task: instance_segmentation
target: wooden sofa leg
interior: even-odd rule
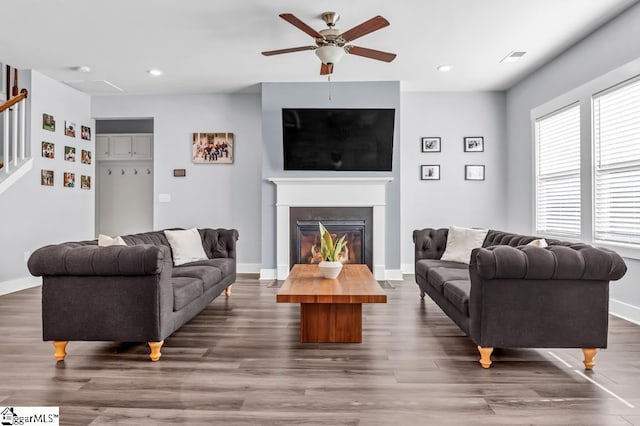
[[[422,290],[420,290],[420,298],[423,299],[425,298],[426,293]]]
[[[150,359],[153,361],[158,361],[160,358],[162,354],[161,354],[160,350],[164,342],[165,341],[162,341],[158,342],[148,342],[148,344],[151,350],[150,355]]]
[[[232,285],[229,285],[225,290],[225,294],[228,298],[231,294],[231,291]]]
[[[61,361],[65,359],[67,353],[66,352],[66,347],[68,343],[68,341],[52,341],[53,345],[55,349],[55,353],[54,356],[57,361]]]
[[[583,353],[584,355],[584,359],[583,363],[585,367],[586,370],[592,370],[595,364],[593,360],[597,352],[597,349],[593,348],[582,348]]]
[[[487,369],[491,366],[492,362],[490,358],[494,348],[490,347],[483,347],[479,346],[477,347],[480,353],[481,357],[479,361],[482,367],[486,369]]]

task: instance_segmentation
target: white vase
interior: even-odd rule
[[[335,279],[340,273],[343,266],[342,262],[336,261],[321,261],[318,265],[321,272],[324,277],[330,279]]]

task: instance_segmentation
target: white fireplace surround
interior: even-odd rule
[[[386,184],[393,180],[393,177],[300,178],[276,177],[267,179],[275,184],[277,188],[276,205],[276,261],[277,265],[276,278],[280,280],[286,279],[289,273],[290,251],[290,207],[372,207],[373,213],[373,274],[376,280],[386,280],[385,246],[386,238]]]

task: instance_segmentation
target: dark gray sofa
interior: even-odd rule
[[[165,338],[195,316],[224,290],[228,296],[236,277],[236,242],[239,233],[233,229],[199,229],[207,259],[173,267],[171,248],[163,231],[152,232],[123,236],[127,246],[98,247],[96,240],[49,245],[34,251],[28,262],[28,268],[33,275],[43,277],[42,306],[43,341],[54,341],[56,360],[65,359],[67,341],[101,341],[148,342],[151,349],[151,360],[156,361],[161,357],[160,349]]]
[[[490,356],[494,348],[583,348],[586,369],[594,368],[593,358],[598,348],[607,348],[609,290],[609,281],[619,279],[626,273],[626,265],[620,256],[614,252],[584,244],[547,240],[549,247],[543,248],[525,245],[537,238],[493,230],[489,230],[481,248],[473,249],[469,264],[440,260],[446,248],[448,229],[423,229],[412,232],[415,248],[415,278],[423,297],[427,293],[440,307],[477,345],[481,355],[480,364],[487,369],[491,364]]]

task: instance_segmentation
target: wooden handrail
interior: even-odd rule
[[[0,106],[0,113],[20,102],[28,97],[28,90],[23,88],[18,95],[8,100]]]

